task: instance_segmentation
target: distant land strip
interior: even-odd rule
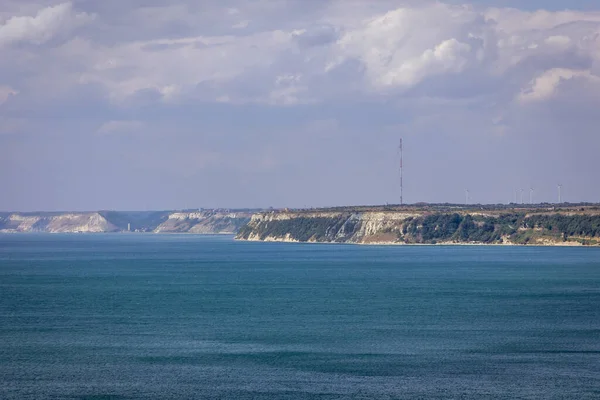
[[[126,232],[214,234],[235,234],[237,240],[260,241],[326,243],[381,244],[392,245],[415,244],[448,245],[472,244],[523,245],[600,246],[600,204],[582,203],[577,204],[489,205],[420,204],[411,205],[361,206],[302,209],[207,209],[172,211],[107,211],[85,212],[0,212],[0,233],[81,233]]]
[[[130,211],[64,212],[8,212],[0,213],[0,233],[93,233],[126,232],[177,233],[218,234],[235,234],[243,226],[248,223],[255,210],[202,209],[202,210],[168,211]]]

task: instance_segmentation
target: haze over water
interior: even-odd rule
[[[229,237],[122,235],[0,235],[0,399],[72,398],[218,398],[229,399],[466,398],[592,399],[600,397],[600,249],[521,247],[389,247],[235,242]]]

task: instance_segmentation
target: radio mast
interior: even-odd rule
[[[400,139],[400,143],[399,147],[400,155],[400,166],[399,164],[400,170],[400,205],[403,206],[403,141],[401,137]]]

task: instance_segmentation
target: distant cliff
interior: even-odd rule
[[[64,213],[60,214],[42,213],[39,214],[27,213],[22,214],[16,213],[0,216],[0,232],[6,233],[25,232],[73,233],[78,232],[94,233],[101,232],[113,232],[119,230],[116,226],[112,224],[103,216],[99,213],[96,212],[92,213]]]
[[[230,234],[237,233],[240,228],[248,223],[252,214],[247,212],[225,212],[204,211],[200,212],[183,212],[171,213],[168,218],[153,230],[157,233],[176,233],[181,232],[203,234]]]
[[[172,233],[223,234],[234,234],[251,219],[251,211],[207,210],[185,212],[160,211],[156,212],[129,212],[113,211],[49,213],[45,212],[35,213],[0,213],[0,233],[38,232],[57,233],[89,233],[134,231],[139,232]]]
[[[573,208],[557,210],[552,208],[518,209],[488,209],[484,210],[443,208],[437,209],[415,207],[391,209],[374,207],[370,209],[344,209],[304,211],[277,211],[255,214],[247,225],[241,228],[236,238],[240,240],[334,243],[381,244],[490,244],[571,245],[600,245],[600,207]]]

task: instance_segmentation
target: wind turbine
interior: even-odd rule
[[[534,204],[533,203],[533,197],[534,189],[532,186],[530,189],[530,205]]]
[[[469,202],[469,190],[467,189],[465,189],[465,204],[466,206]]]
[[[524,204],[523,199],[524,188],[523,190],[521,187],[520,192],[520,199],[521,204]]]
[[[561,193],[562,195],[561,191],[563,186],[562,184],[558,184],[558,203],[561,204],[562,204],[562,200]]]

